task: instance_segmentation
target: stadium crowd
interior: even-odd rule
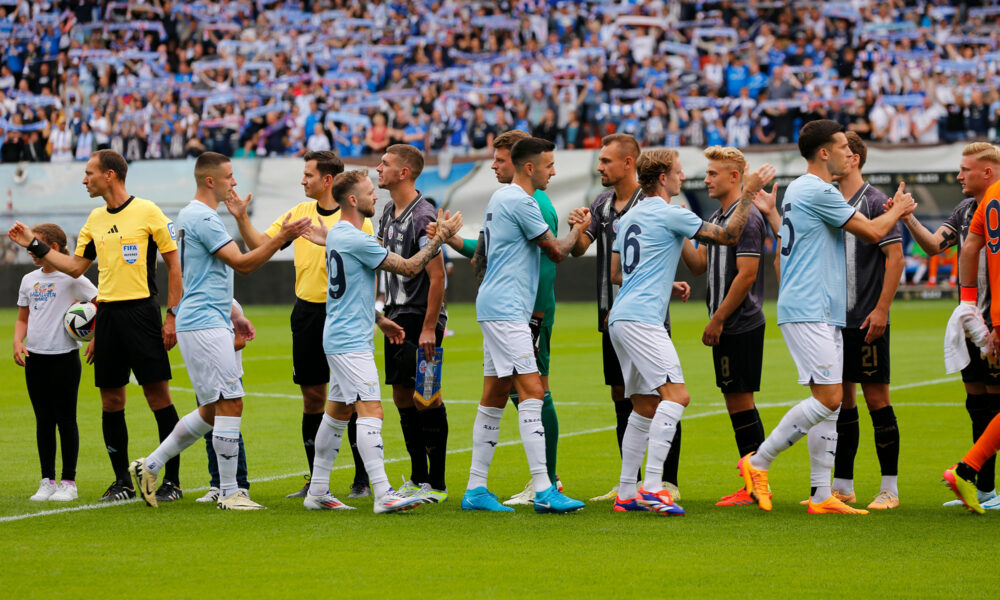
[[[450,0],[395,2],[238,0],[217,2],[50,1],[0,0],[0,157],[4,162],[86,160],[95,149],[113,148],[132,160],[195,156],[207,150],[238,157],[288,155],[331,149],[346,157],[380,153],[391,143],[408,143],[425,152],[488,152],[494,135],[515,127],[568,148],[599,148],[602,136],[614,132],[635,134],[644,146],[790,144],[802,123],[821,118],[835,119],[868,141],[929,144],[995,136],[1000,123],[1000,95],[996,92],[1000,6],[913,0],[826,2],[497,1],[459,2]]]

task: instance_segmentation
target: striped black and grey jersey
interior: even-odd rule
[[[730,246],[709,244],[707,255],[707,295],[706,302],[710,319],[716,313],[728,293],[738,271],[737,264],[738,257],[752,257],[761,258],[767,233],[764,218],[756,207],[751,206],[745,228],[737,244]],[[765,318],[762,308],[764,289],[764,260],[758,262],[756,278],[745,299],[726,320],[723,325],[723,334],[737,334],[752,330],[764,324]],[[734,202],[725,213],[720,207],[711,215],[708,221],[721,227],[725,227],[739,203]]]
[[[962,245],[968,236],[970,225],[978,205],[975,198],[967,198],[958,204],[950,216],[944,221],[943,226],[948,227],[957,234],[956,244],[960,258]],[[982,314],[987,326],[991,328],[991,299],[985,246],[980,252],[980,256],[978,269],[977,286],[978,292],[977,305]],[[961,274],[959,270],[959,280],[961,280]]]
[[[645,197],[639,188],[625,205],[620,213],[615,210],[616,195],[613,189],[600,193],[590,207],[592,217],[590,225],[584,233],[597,245],[597,265],[596,270],[598,309],[598,329],[604,331],[606,318],[611,308],[613,301],[620,287],[611,283],[611,267],[612,247],[614,243],[620,218]],[[669,308],[665,325],[669,331]]]
[[[393,202],[388,202],[379,221],[378,240],[388,250],[404,258],[409,258],[418,253],[428,242],[426,231],[427,224],[436,221],[436,209],[419,194],[416,199],[407,206],[399,216],[395,216],[395,206]],[[383,290],[385,294],[385,315],[391,319],[396,314],[414,314],[425,315],[427,308],[430,281],[426,271],[422,271],[412,279],[399,274],[385,272],[379,283],[385,283]],[[443,303],[438,326],[443,327],[448,316]]]
[[[846,328],[860,328],[868,316],[876,307],[883,288],[886,260],[882,248],[888,245],[902,242],[901,225],[897,222],[889,232],[876,244],[868,243],[845,231],[847,301]],[[873,219],[883,214],[888,197],[882,191],[866,182],[862,187],[848,202],[860,213],[869,219]]]

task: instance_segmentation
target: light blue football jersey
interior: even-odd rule
[[[540,250],[533,240],[550,230],[543,218],[537,202],[518,185],[512,184],[494,192],[487,206],[482,230],[486,247],[487,269],[478,293],[476,303],[478,321],[517,321],[527,323],[530,318],[538,287]]]
[[[647,198],[630,209],[619,221],[618,233],[611,250],[619,255],[622,269],[622,284],[608,317],[609,324],[618,321],[634,321],[662,327],[665,321],[675,275],[685,238],[693,238],[702,227],[703,220],[688,209],[668,204],[663,198],[654,196]]]
[[[381,246],[375,237],[358,229],[348,222],[342,220],[329,229],[326,241],[326,263],[329,279],[326,304],[326,316],[323,333],[324,353],[329,354],[339,354],[353,352],[373,352],[376,270],[388,256],[388,250]]]
[[[214,254],[233,240],[217,213],[202,202],[193,200],[179,212],[177,223],[179,234],[178,244],[182,271],[183,295],[177,310],[176,331],[188,331],[218,328],[232,329],[231,310],[233,295],[233,270]]]
[[[777,323],[820,322],[840,327],[846,325],[846,262],[844,238],[842,228],[856,212],[836,187],[811,174],[805,174],[787,186],[782,205],[783,220],[781,230],[779,297],[777,303]]]

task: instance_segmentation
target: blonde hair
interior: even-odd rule
[[[976,159],[1000,165],[1000,148],[988,142],[974,142],[965,146],[962,152],[962,156],[975,156]]]
[[[730,164],[739,174],[741,181],[746,167],[746,160],[744,154],[738,149],[734,147],[711,146],[705,149],[704,155],[708,160],[722,162]]]
[[[659,184],[659,175],[664,174],[669,174],[678,156],[678,151],[671,149],[657,149],[644,151],[636,162],[636,168],[638,181],[643,192],[647,195],[654,194]]]

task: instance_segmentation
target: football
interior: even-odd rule
[[[74,339],[81,342],[86,342],[93,339],[97,308],[94,303],[87,301],[81,301],[75,303],[69,307],[64,316],[64,326],[69,336]]]

